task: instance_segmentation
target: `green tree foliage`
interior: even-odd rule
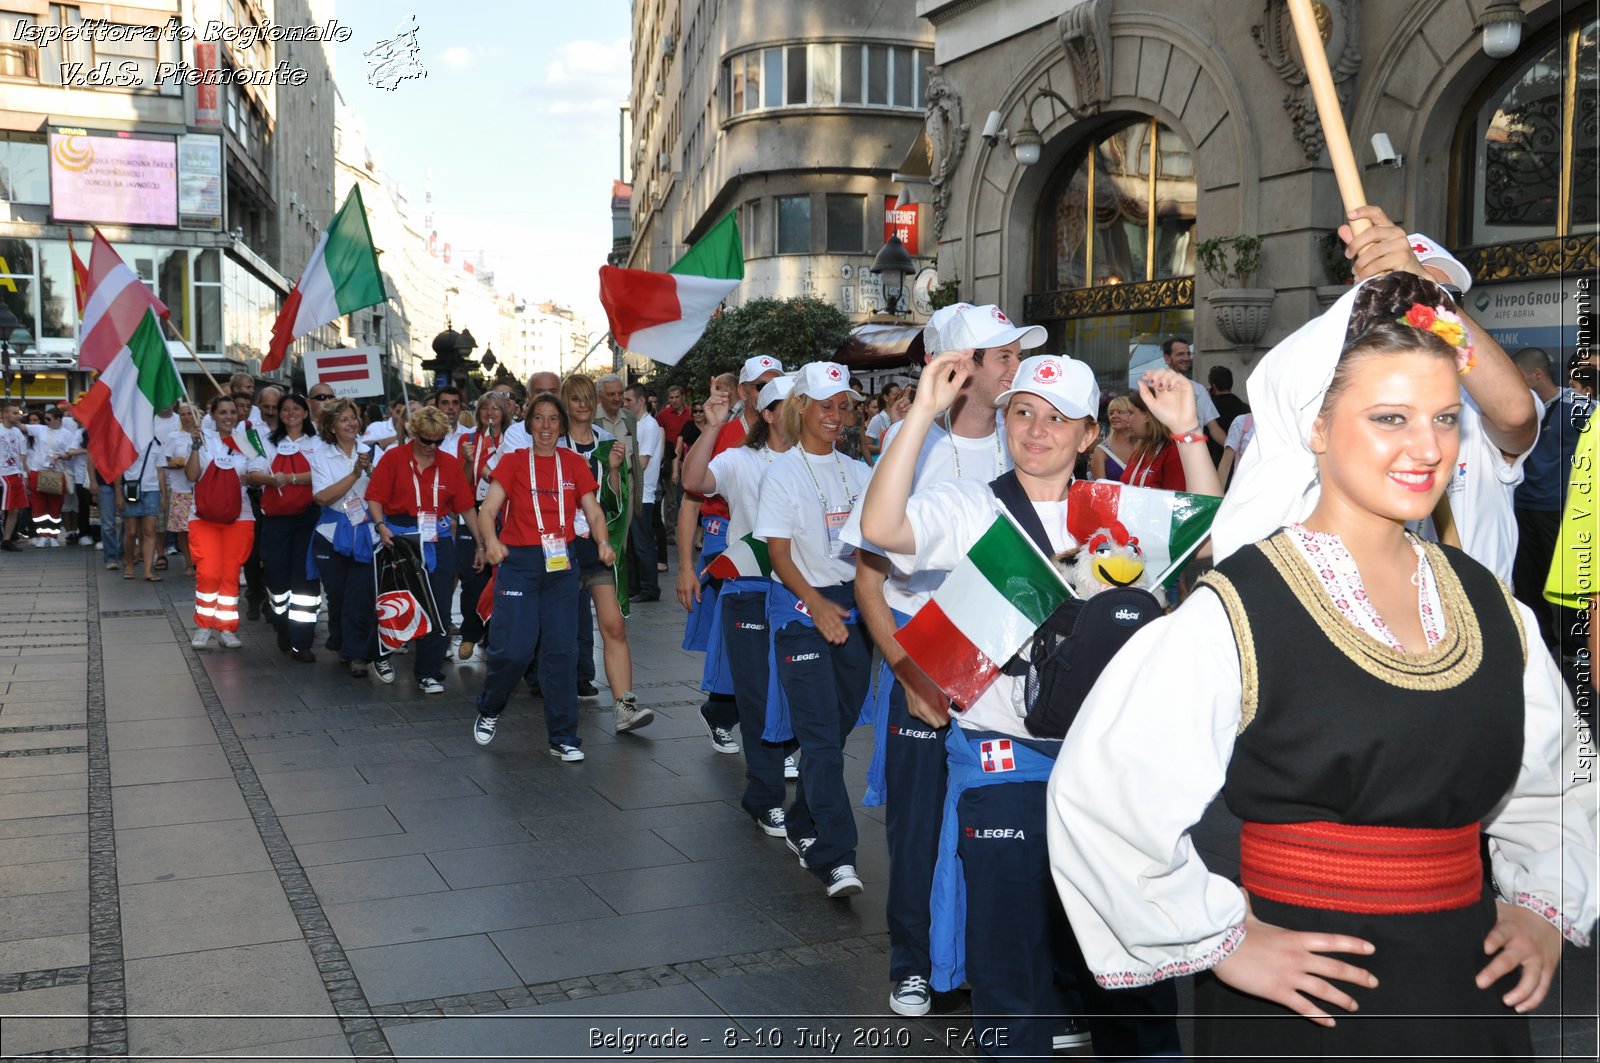
[[[832,358],[847,337],[851,326],[845,314],[829,302],[810,296],[787,299],[762,298],[725,311],[712,319],[699,341],[676,366],[657,365],[649,378],[650,385],[662,390],[671,385],[683,386],[692,394],[704,397],[710,378],[722,372],[737,372],[746,358],[760,353],[779,358],[790,371],[805,363]]]

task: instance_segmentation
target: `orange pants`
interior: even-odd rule
[[[239,520],[229,524],[220,524],[196,518],[191,519],[188,530],[190,547],[194,562],[195,582],[195,622],[198,627],[235,632],[239,627],[239,592],[242,567],[250,555],[255,533],[254,520]]]

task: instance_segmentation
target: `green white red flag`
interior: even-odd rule
[[[318,243],[304,272],[286,300],[274,324],[268,356],[262,361],[261,372],[270,372],[281,366],[289,346],[297,339],[356,310],[386,302],[387,297],[359,186],[354,186]]]
[[[622,346],[666,364],[676,364],[697,342],[715,311],[740,282],[744,274],[742,243],[735,214],[730,213],[701,238],[666,274],[607,266],[600,267],[600,298],[608,316],[612,337]]]
[[[706,567],[702,574],[716,579],[765,578],[771,576],[771,566],[766,543],[752,534],[748,534],[733,542]]]
[[[969,708],[997,677],[1000,666],[1022,649],[1038,628],[1072,594],[1059,568],[1042,553],[1008,513],[1002,512],[916,615],[895,634],[897,640],[917,665],[961,708]]]
[[[1206,537],[1222,500],[1220,497],[1123,485],[1110,481],[1078,481],[1071,485],[1068,492],[1067,523],[1069,533],[1080,542],[1085,542],[1098,530],[1118,520],[1138,541],[1147,570],[1157,574],[1156,582],[1164,586],[1171,584]]]
[[[184,394],[179,375],[173,363],[154,310],[149,308],[129,339],[73,409],[74,416],[87,430],[88,450],[102,479],[114,482],[150,451],[153,462],[164,462],[162,455],[149,450],[157,441],[155,426],[156,412],[177,402]]]

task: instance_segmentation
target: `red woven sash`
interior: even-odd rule
[[[1478,902],[1482,892],[1482,868],[1479,847],[1479,823],[1444,830],[1344,825],[1326,822],[1271,824],[1245,822],[1241,836],[1241,882],[1248,893],[1299,906],[1371,914],[1404,914],[1456,909]]]

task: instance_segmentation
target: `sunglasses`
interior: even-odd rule
[[[442,444],[444,437],[434,438],[429,438],[418,436],[414,439],[419,444],[430,447],[436,447]]]
[[[325,401],[333,399],[334,395],[331,393],[326,393],[324,394],[313,394],[308,396],[308,399],[312,401]]]

